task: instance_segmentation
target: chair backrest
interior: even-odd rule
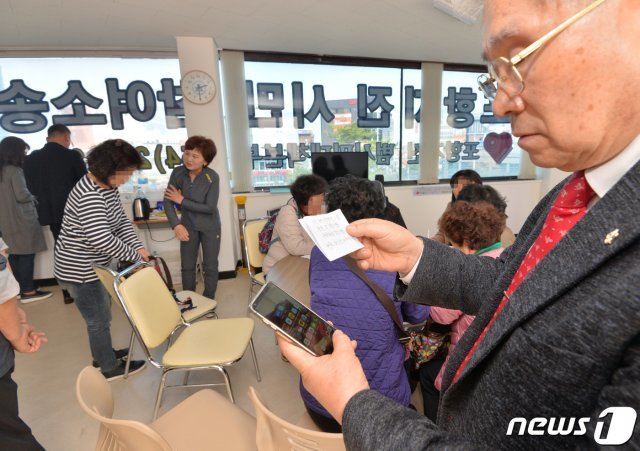
[[[114,283],[117,273],[109,268],[104,266],[93,263],[93,267],[94,271],[112,299],[120,306],[117,296],[114,289]]]
[[[328,433],[306,429],[288,422],[277,416],[267,408],[259,397],[252,385],[249,389],[249,396],[255,407],[257,427],[256,432],[256,441],[259,451],[275,451],[283,449],[301,451],[321,450],[326,451],[341,451],[345,450],[343,434]]]
[[[115,280],[114,285],[115,291],[140,341],[148,348],[155,348],[164,342],[170,335],[174,329],[182,324],[181,313],[170,291],[157,271],[151,267],[145,267],[122,280]]]
[[[269,219],[267,216],[262,218],[254,219],[246,221],[243,225],[243,231],[245,251],[247,257],[250,275],[254,276],[254,268],[262,266],[265,255],[259,251],[259,234]]]
[[[101,427],[96,446],[97,451],[143,450],[156,451],[170,451],[171,447],[158,433],[145,424],[130,420],[118,420],[112,418],[114,408],[113,397],[110,385],[98,369],[88,366],[83,369],[78,376],[76,384],[76,397],[81,407],[88,415],[101,423]]]

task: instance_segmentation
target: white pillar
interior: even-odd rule
[[[222,231],[219,261],[219,272],[235,271],[237,259],[234,242],[238,241],[233,211],[234,206],[232,201],[227,160],[228,155],[225,134],[224,121],[218,64],[218,51],[212,38],[206,37],[176,37],[181,76],[192,70],[201,70],[209,74],[216,83],[217,93],[212,101],[203,105],[195,105],[184,98],[184,106],[187,132],[189,136],[194,135],[201,135],[209,137],[214,140],[217,148],[217,155],[209,166],[219,174],[220,180],[220,194],[218,204],[221,219]]]
[[[429,183],[432,184],[439,182],[439,157],[440,135],[442,84],[442,79],[443,65],[434,63],[422,63],[421,68],[422,81],[421,82],[421,105],[420,136],[420,177],[418,183],[423,184]]]
[[[247,109],[247,99],[245,83],[244,60],[244,53],[237,51],[221,51],[220,55],[224,86],[222,90],[226,119],[226,123],[230,125],[227,129],[229,157],[232,177],[231,184],[234,192],[246,192],[252,189],[251,173],[252,169],[252,161],[250,151],[251,142]]]

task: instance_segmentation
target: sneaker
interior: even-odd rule
[[[74,300],[73,298],[67,290],[62,290],[63,296],[64,304],[70,304],[74,302]]]
[[[117,360],[123,360],[126,364],[126,359],[128,355],[129,351],[129,348],[122,348],[124,349],[115,350],[114,348],[114,352]],[[95,360],[93,360],[92,364],[94,368],[99,368],[99,363]]]
[[[49,298],[52,296],[52,293],[47,291],[35,290],[35,293],[29,294],[21,293],[20,298],[21,303],[26,304],[32,302],[41,300]]]
[[[115,369],[107,372],[102,372],[103,376],[109,381],[112,381],[123,377],[125,372],[126,360],[119,360],[118,365]],[[142,370],[146,365],[146,361],[142,360],[133,360],[130,362],[129,373],[127,374],[131,375],[136,373]]]

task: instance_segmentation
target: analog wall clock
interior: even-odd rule
[[[216,94],[216,85],[214,79],[206,72],[199,70],[193,70],[188,72],[182,77],[181,84],[182,96],[192,103],[197,104],[205,104],[213,100]]]

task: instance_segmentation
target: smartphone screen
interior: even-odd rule
[[[291,339],[296,341],[304,348],[312,354],[318,356],[331,353],[333,349],[331,336],[336,329],[315,313],[275,285],[270,282],[264,286],[250,305],[252,311],[278,329]]]

